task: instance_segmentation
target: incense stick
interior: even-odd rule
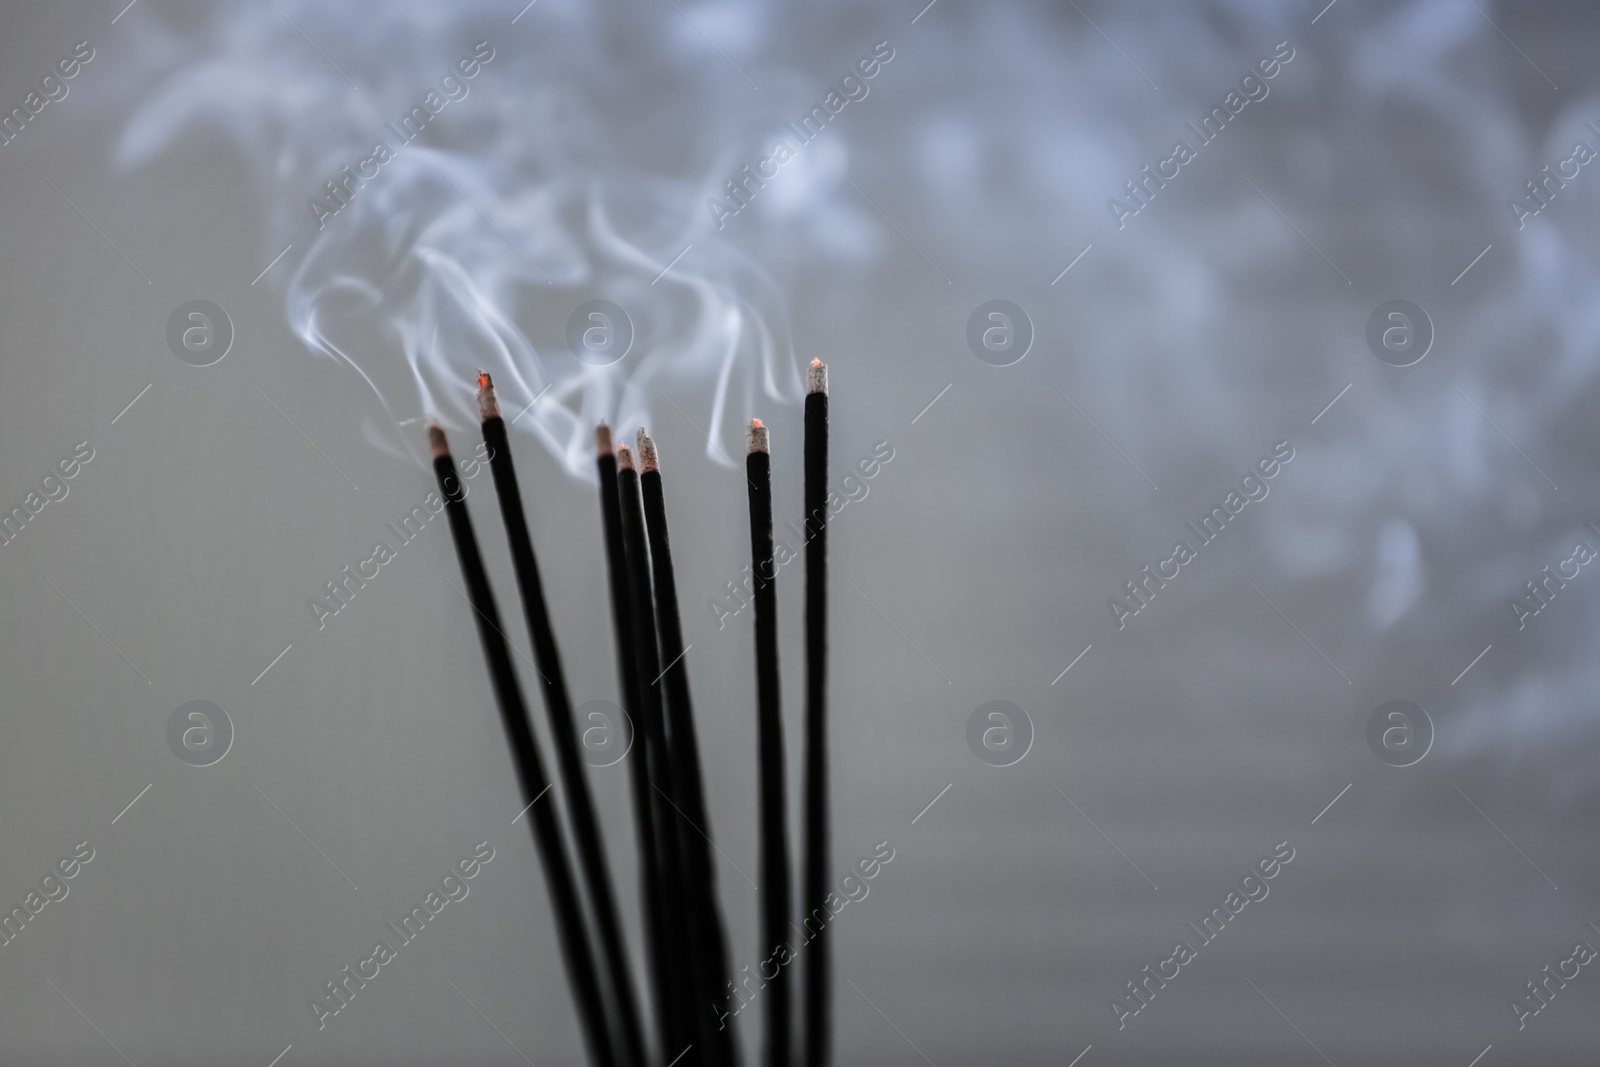
[[[716,892],[716,882],[711,856],[711,828],[706,808],[677,595],[658,454],[653,440],[641,428],[638,432],[638,454],[642,471],[640,479],[655,589],[656,614],[662,657],[668,664],[664,672],[669,749],[675,793],[680,809],[677,825],[690,920],[691,958],[696,980],[694,1014],[708,1063],[731,1066],[737,1059],[732,1030],[717,1020],[712,1005],[724,996],[730,973],[724,928]]]
[[[633,724],[629,769],[640,872],[641,906],[651,978],[651,997],[659,1039],[664,1051],[667,1044],[667,1001],[670,977],[666,972],[669,960],[664,946],[667,917],[662,914],[663,903],[656,840],[655,799],[649,781],[645,744],[640,721],[641,701],[617,468],[609,426],[602,424],[596,428],[597,468],[619,681],[619,695]]]
[[[753,420],[748,433],[747,477],[754,590],[762,877],[762,955],[773,953],[787,938],[790,919],[790,875],[786,831],[783,742],[779,687],[769,431],[758,420]],[[791,1056],[791,1009],[787,968],[781,966],[769,983],[771,988],[765,1001],[767,1067],[788,1067]]]
[[[616,448],[618,481],[640,697],[637,715],[650,782],[661,899],[663,973],[666,984],[663,999],[663,1055],[669,1062],[695,1044],[697,1035],[692,1013],[692,974],[682,919],[684,914],[683,877],[673,806],[676,801],[663,718],[660,659],[658,650],[649,559],[638,479],[630,450],[624,445]],[[691,1055],[685,1064],[698,1063],[699,1055]]]
[[[591,1060],[605,1067],[612,1067],[617,1062],[607,1028],[602,998],[581,907],[557,820],[555,797],[538,804],[549,784],[500,623],[500,619],[464,500],[465,493],[441,427],[433,423],[428,429],[436,477],[444,500],[452,534],[504,727],[524,797],[529,803],[529,821],[555,911],[557,933]]]
[[[629,1063],[645,1067],[644,1046],[613,885],[572,716],[572,709],[517,479],[507,433],[490,376],[480,372],[478,397],[483,435],[539,674],[542,678],[544,702],[558,766],[567,797],[572,833],[598,935],[602,983],[608,988],[620,1047],[626,1051]]]
[[[828,891],[829,818],[826,684],[827,678],[827,524],[829,407],[827,366],[813,359],[808,372],[808,389],[804,410],[804,518],[806,582],[805,621],[806,634],[805,803],[802,909],[822,908]],[[806,946],[805,981],[803,1007],[806,1067],[826,1067],[831,1058],[831,946],[827,923],[823,923]]]

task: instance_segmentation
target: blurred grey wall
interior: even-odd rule
[[[29,917],[0,948],[1,1060],[23,1063],[578,1063],[582,1054],[547,904],[446,528],[433,522],[407,543],[388,531],[432,490],[419,419],[441,416],[463,456],[474,442],[471,371],[488,365],[500,381],[574,698],[617,699],[587,435],[596,419],[649,426],[661,445],[733,966],[759,961],[752,612],[726,610],[747,555],[739,428],[752,415],[772,424],[779,523],[801,519],[799,367],[815,356],[831,364],[835,481],[876,447],[894,457],[848,487],[832,536],[833,837],[840,871],[886,840],[896,857],[836,919],[838,1063],[918,1063],[1589,1063],[1600,1031],[1580,940],[1598,947],[1596,656],[1600,585],[1577,544],[1600,548],[1596,436],[1600,175],[1576,145],[1600,151],[1592,6],[1431,0],[1402,3],[704,3],[223,4],[112,0],[0,14],[0,113],[14,111],[0,146],[0,510],[18,509],[0,547],[2,904]],[[307,1004],[484,840],[495,850],[469,888],[323,1029]],[[625,764],[590,771],[640,958]],[[791,785],[800,781],[800,565],[778,577]],[[469,495],[514,645],[529,648],[487,479]],[[621,308],[633,343],[619,362],[570,344],[569,320],[593,299]],[[191,700],[222,708],[232,736],[222,757],[177,755]],[[332,617],[307,606],[381,540],[395,556]],[[761,1038],[759,1001],[734,1020],[751,1063]],[[422,104],[429,123],[408,143],[389,128]],[[1192,928],[1219,906],[1232,918],[1211,941]],[[1527,1000],[1546,966],[1572,978]]]

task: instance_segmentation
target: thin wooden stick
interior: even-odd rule
[[[773,954],[788,943],[790,916],[790,866],[786,835],[783,734],[780,705],[769,431],[757,420],[753,420],[748,435],[747,473],[755,616],[762,884],[762,956]],[[766,1030],[765,1061],[769,1067],[788,1067],[791,1059],[792,1010],[785,947],[764,999]]]
[[[828,368],[817,359],[810,364],[804,412],[804,518],[806,582],[805,621],[806,634],[805,805],[802,911],[823,907],[828,890],[830,830],[827,710],[827,519],[829,428]],[[824,922],[805,945],[805,984],[803,992],[803,1022],[806,1067],[827,1067],[832,1055],[831,988],[831,940]]]

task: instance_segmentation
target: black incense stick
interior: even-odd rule
[[[779,689],[771,476],[768,431],[758,419],[752,421],[748,434],[747,473],[755,616],[762,883],[762,956],[768,956],[787,943],[790,918],[790,875],[786,831],[783,740]],[[767,1067],[788,1067],[791,1057],[791,1009],[787,968],[780,963],[765,1000]]]
[[[652,1002],[662,1049],[668,1045],[666,1003],[670,981],[668,957],[664,945],[666,923],[671,920],[664,915],[654,813],[654,793],[650,785],[644,737],[642,733],[638,670],[616,460],[609,427],[603,424],[596,429],[598,479],[619,678],[619,695],[631,724],[629,768],[640,873],[641,902],[651,979]]]
[[[684,922],[683,876],[676,828],[675,795],[663,718],[660,657],[658,649],[649,558],[638,477],[630,450],[625,446],[616,447],[618,479],[640,699],[636,716],[644,747],[643,753],[650,779],[661,898],[663,967],[666,987],[663,991],[663,1059],[670,1063],[696,1044],[697,1034],[693,1019],[693,984]],[[698,1051],[684,1059],[685,1067],[701,1062]]]
[[[711,856],[711,830],[705,802],[699,752],[690,694],[683,639],[658,456],[654,442],[642,428],[638,432],[638,456],[641,468],[640,480],[654,580],[656,614],[662,657],[668,664],[664,671],[669,752],[678,811],[680,854],[684,871],[691,941],[690,950],[696,985],[694,1011],[707,1062],[715,1067],[731,1067],[738,1059],[732,1031],[716,1017],[713,1005],[726,996],[729,973],[726,938],[716,892],[716,882]]]
[[[543,681],[544,702],[559,770],[565,790],[574,841],[598,935],[603,985],[608,988],[620,1045],[632,1065],[646,1067],[641,1027],[613,885],[573,720],[570,699],[542,588],[542,584],[511,453],[506,425],[500,413],[491,377],[480,372],[478,398],[484,439],[534,652],[536,667]]]
[[[603,1002],[583,914],[557,819],[555,797],[543,798],[549,786],[495,603],[464,500],[465,494],[442,429],[436,423],[428,427],[436,477],[445,503],[454,542],[503,723],[524,796],[529,803],[528,818],[549,889],[556,920],[556,929],[591,1060],[603,1067],[613,1067],[617,1061],[607,1028]]]
[[[805,625],[806,663],[805,773],[804,794],[805,807],[802,906],[810,916],[810,909],[824,908],[828,890],[829,818],[826,694],[827,672],[827,579],[828,379],[826,366],[816,359],[810,365],[804,411],[804,520],[806,575]],[[831,948],[825,921],[807,941],[803,1001],[806,1067],[825,1067],[831,1061]]]

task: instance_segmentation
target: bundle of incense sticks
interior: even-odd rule
[[[711,830],[706,810],[685,658],[686,653],[680,620],[659,458],[654,441],[641,428],[638,432],[638,451],[642,471],[639,478],[652,567],[657,631],[666,666],[659,677],[665,680],[669,772],[673,787],[671,830],[675,830],[684,881],[690,969],[697,998],[694,1014],[699,1021],[698,1034],[707,1064],[730,1065],[736,1061],[732,1032],[717,1019],[714,1027],[710,1008],[729,980],[725,937],[717,904],[714,872],[711,859]]]
[[[666,984],[657,990],[661,1048],[669,1057],[696,1044],[695,1017],[699,991],[693,984],[684,916],[685,884],[673,805],[674,790],[665,729],[660,658],[638,475],[631,451],[624,445],[615,449],[631,618],[639,683],[639,699],[633,711],[636,734],[643,742],[642,760],[647,770],[658,871],[660,921],[653,950],[658,979]]]
[[[630,774],[654,1042],[646,1040],[598,818],[585,775],[572,708],[503,418],[491,378],[485,372],[477,384],[482,430],[532,647],[564,795],[544,797],[550,786],[465,502],[465,493],[440,426],[428,427],[435,465],[475,620],[550,893],[564,960],[590,1059],[607,1067],[736,1067],[740,1056],[722,1004],[734,988],[711,855],[713,845],[689,685],[659,451],[641,428],[637,456],[602,424],[596,434],[602,525],[621,695],[635,732]],[[754,419],[748,433],[747,475],[755,610],[756,710],[760,788],[761,938],[765,957],[787,941],[792,919],[778,664],[770,432]],[[826,896],[829,845],[826,698],[827,367],[812,361],[805,409],[806,679],[803,899],[815,905]],[[811,1067],[831,1061],[831,957],[820,931],[809,944],[802,1011],[803,1061]],[[770,1067],[788,1067],[795,1052],[788,970],[766,979],[764,1061]],[[576,876],[561,829],[561,810],[578,859]]]

